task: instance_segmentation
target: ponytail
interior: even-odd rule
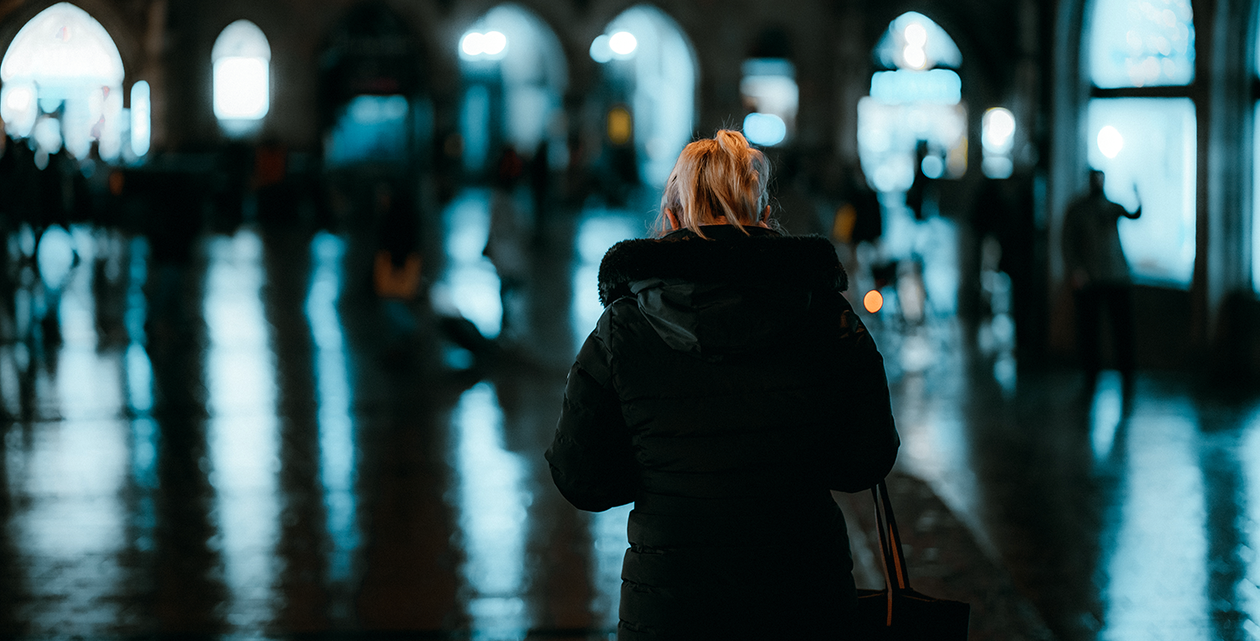
[[[666,183],[658,219],[658,231],[663,234],[671,230],[671,226],[665,212],[669,210],[676,218],[680,227],[687,228],[703,237],[701,225],[726,223],[741,228],[765,223],[768,202],[769,162],[762,152],[750,146],[743,134],[733,130],[719,130],[713,138],[697,140],[684,148]]]

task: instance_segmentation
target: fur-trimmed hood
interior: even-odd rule
[[[707,226],[702,229],[707,239],[685,230],[657,239],[626,240],[613,246],[606,254],[599,269],[599,295],[605,308],[623,297],[635,297],[640,310],[663,340],[675,349],[705,355],[739,352],[754,349],[794,325],[808,311],[812,294],[820,290],[844,291],[848,279],[829,240],[815,236],[791,237],[764,228],[748,228],[749,235],[732,226]]]

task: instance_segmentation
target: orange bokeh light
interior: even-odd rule
[[[883,307],[883,295],[877,290],[871,290],[863,297],[863,303],[866,310],[870,313],[878,312]]]

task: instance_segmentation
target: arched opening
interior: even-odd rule
[[[1133,275],[1139,281],[1188,290],[1191,283],[1196,255],[1197,114],[1190,86],[1194,82],[1195,34],[1192,10],[1189,0],[1170,0],[1160,5],[1138,5],[1120,0],[1096,0],[1087,9],[1086,51],[1087,71],[1092,86],[1086,119],[1088,165],[1105,173],[1107,198],[1132,210],[1142,205],[1141,219],[1119,221],[1120,240]]]
[[[918,181],[960,177],[966,172],[967,112],[962,100],[962,82],[956,70],[962,61],[961,54],[950,36],[926,16],[910,11],[894,20],[876,47],[875,56],[879,67],[871,78],[870,95],[859,101],[858,148],[862,166],[872,186],[881,193],[907,193]],[[925,212],[915,211],[922,218]]]
[[[459,52],[464,83],[464,95],[460,126],[463,143],[464,169],[473,177],[483,177],[503,171],[498,162],[505,156],[513,154],[547,166],[562,165],[568,160],[563,153],[567,129],[563,122],[562,97],[568,82],[567,64],[560,43],[550,28],[532,12],[513,4],[505,4],[490,10],[461,37]]]
[[[238,136],[256,130],[262,118],[268,113],[270,104],[270,65],[271,51],[267,38],[259,27],[250,21],[241,19],[229,24],[218,36],[212,49],[213,111],[220,124],[229,135]]]
[[[392,174],[425,163],[432,130],[432,105],[422,88],[420,71],[422,59],[418,44],[403,19],[381,3],[365,2],[352,7],[330,33],[320,57],[322,124],[324,128],[324,163],[331,170]]]
[[[116,160],[123,150],[122,142],[130,123],[123,110],[122,87],[124,68],[117,48],[106,30],[86,12],[71,4],[63,2],[54,5],[36,15],[19,30],[0,62],[0,113],[8,133],[17,138],[33,137],[37,148],[37,163],[63,148],[77,158],[87,158],[95,141],[102,159]]]
[[[868,251],[858,246],[860,263],[873,269],[868,282],[882,288],[889,309],[915,324],[932,312],[949,315],[956,310],[959,285],[956,223],[940,215],[938,181],[962,179],[968,169],[968,111],[962,99],[962,80],[957,72],[963,61],[957,44],[940,26],[923,14],[908,11],[892,21],[874,49],[875,69],[871,78],[870,94],[858,103],[858,153],[867,184],[879,195],[882,233]]]
[[[697,74],[696,57],[692,45],[674,20],[653,6],[638,5],[628,9],[609,22],[604,32],[591,43],[590,56],[602,65],[601,108],[605,126],[602,172],[612,183],[611,188],[644,182],[653,189],[661,189],[680,152],[693,136]]]

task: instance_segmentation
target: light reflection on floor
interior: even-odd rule
[[[261,296],[264,281],[261,265],[262,242],[257,235],[244,230],[233,237],[212,239],[209,244],[204,313],[207,333],[206,372],[207,403],[210,414],[206,434],[211,483],[215,491],[215,521],[218,531],[217,546],[223,559],[225,583],[231,598],[227,623],[238,630],[259,630],[274,618],[277,604],[276,581],[280,561],[276,555],[281,509],[277,476],[281,459],[274,356],[270,327],[264,318]]]
[[[553,429],[569,353],[536,362],[509,363],[475,384],[381,360],[373,306],[350,298],[343,237],[323,233],[290,244],[249,229],[205,241],[205,262],[182,267],[152,264],[146,241],[72,232],[81,261],[70,269],[59,307],[63,343],[47,348],[6,334],[0,346],[0,395],[5,413],[20,419],[2,423],[4,480],[0,545],[0,635],[137,637],[172,628],[244,635],[339,630],[445,629],[487,639],[521,639],[543,627],[574,628],[573,638],[604,635],[615,625],[628,506],[592,515],[573,513],[552,488],[541,455]],[[871,317],[870,328],[887,356],[903,445],[900,469],[926,481],[993,559],[1007,567],[1063,640],[1247,638],[1260,611],[1260,402],[1214,400],[1173,375],[1143,372],[1130,403],[1115,373],[1105,373],[1093,395],[1083,394],[1073,372],[1014,372],[1002,320],[991,320],[979,354],[967,353],[956,324],[938,317],[919,328]],[[571,221],[572,261],[554,305],[521,329],[574,352],[601,312],[594,290],[598,262],[609,244],[645,234],[645,218],[625,211],[590,209]],[[446,279],[448,303],[493,329],[502,313],[498,279],[482,253],[488,232],[488,192],[466,192],[449,211],[448,267],[477,275]],[[205,349],[186,356],[197,371],[186,376],[170,326],[179,305],[163,298],[193,280],[204,283],[195,316],[175,327],[196,345],[204,315]],[[123,271],[116,291],[93,286],[90,264],[115,251]],[[119,330],[101,321],[112,299],[95,296],[120,296]],[[304,619],[291,608],[298,590],[321,618]],[[301,247],[302,261],[275,255],[286,247]],[[30,326],[28,320],[0,322],[3,333]],[[557,606],[570,589],[578,605]],[[27,311],[42,294],[27,292]],[[312,509],[294,509],[309,494]]]
[[[1206,515],[1204,503],[1203,473],[1197,456],[1200,444],[1195,426],[1189,419],[1194,409],[1168,401],[1134,418],[1133,424],[1124,436],[1125,459],[1117,528],[1112,546],[1101,567],[1106,608],[1101,639],[1111,641],[1167,639],[1191,641],[1210,638],[1206,572],[1209,560],[1205,535]]]
[[[442,280],[434,286],[432,295],[435,307],[441,312],[460,315],[474,323],[483,336],[491,338],[498,336],[502,327],[503,307],[500,294],[501,282],[493,264],[484,254],[491,231],[490,192],[486,189],[466,189],[448,205],[443,214],[443,222],[446,235],[444,246],[448,263]]]
[[[353,561],[361,540],[358,518],[358,500],[355,484],[358,474],[358,452],[348,358],[349,353],[338,308],[344,280],[342,262],[345,250],[344,242],[336,236],[321,232],[311,241],[312,269],[311,284],[305,307],[314,346],[320,477],[326,514],[326,527],[331,543],[328,563],[330,581],[341,583],[351,578]]]
[[[452,416],[452,449],[450,460],[454,475],[454,493],[460,529],[458,536],[466,557],[462,572],[469,593],[467,605],[474,638],[489,641],[517,641],[524,639],[531,623],[523,596],[527,586],[524,551],[528,524],[528,509],[533,500],[533,492],[523,487],[524,471],[529,462],[519,455],[504,449],[503,418],[493,384],[481,382],[463,394]]]

